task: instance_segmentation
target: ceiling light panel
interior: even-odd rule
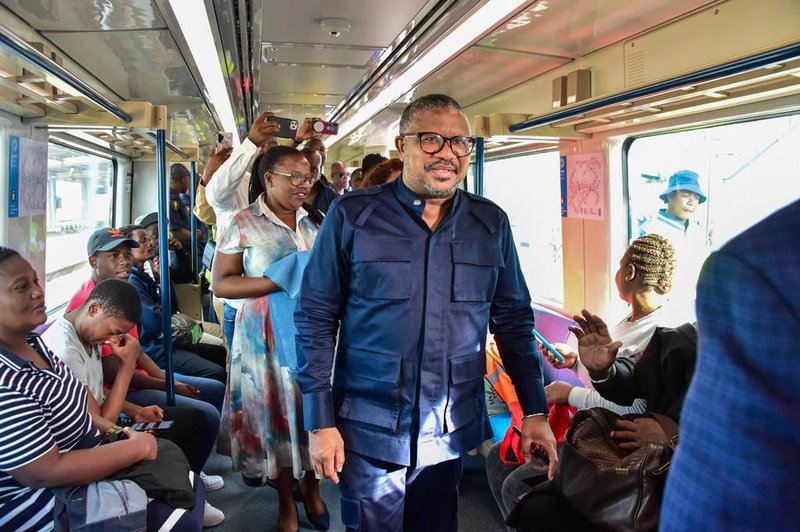
[[[202,78],[203,83],[207,92],[208,100],[213,106],[224,130],[234,132],[238,131],[238,126],[235,119],[231,102],[224,78],[219,56],[217,52],[205,4],[194,0],[169,0],[170,5]],[[238,135],[233,135],[233,144],[238,145],[239,141]]]

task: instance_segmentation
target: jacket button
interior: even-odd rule
[[[413,202],[413,205],[418,206],[422,204],[421,200],[417,199],[416,198]]]

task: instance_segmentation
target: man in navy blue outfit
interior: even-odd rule
[[[698,362],[681,413],[680,441],[668,475],[661,513],[661,531],[776,530],[797,530],[800,526],[800,376],[797,333],[800,327],[800,248],[796,243],[800,232],[800,201],[796,201],[738,236],[708,258],[698,284],[697,312],[699,329]]]
[[[540,359],[532,332],[534,320],[529,293],[521,272],[506,213],[488,200],[457,189],[465,175],[474,143],[465,114],[457,102],[445,95],[429,95],[412,102],[403,113],[396,145],[404,161],[403,175],[391,184],[350,192],[334,201],[316,239],[304,276],[297,312],[298,383],[303,393],[305,427],[310,433],[310,453],[319,474],[341,484],[343,521],[348,530],[386,531],[457,530],[457,488],[461,473],[461,454],[479,445],[484,438],[486,411],[484,399],[485,343],[487,328],[495,335],[506,368],[514,381],[525,416],[522,427],[522,450],[530,458],[533,444],[548,454],[552,478],[557,460],[554,438],[547,422]]]

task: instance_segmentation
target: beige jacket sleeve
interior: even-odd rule
[[[206,224],[216,224],[216,215],[214,210],[208,203],[206,197],[206,187],[200,183],[196,190],[196,199],[193,211],[194,215],[201,221]]]

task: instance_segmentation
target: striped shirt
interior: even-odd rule
[[[49,530],[53,528],[53,494],[46,488],[34,489],[21,485],[7,473],[41,458],[56,445],[61,453],[72,449],[87,436],[97,435],[88,412],[86,389],[65,365],[49,351],[38,335],[31,335],[27,342],[48,361],[50,369],[41,369],[5,349],[0,348],[0,530]]]

